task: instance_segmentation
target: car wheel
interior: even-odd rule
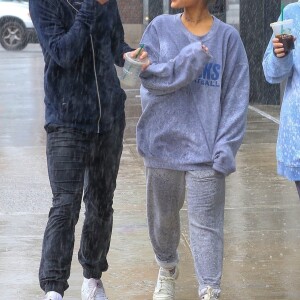
[[[27,34],[26,32],[26,28],[20,22],[16,21],[12,20],[14,21],[8,21],[2,25],[1,29],[0,30],[0,42],[3,48],[10,51],[22,50],[23,49],[27,46],[28,42]]]

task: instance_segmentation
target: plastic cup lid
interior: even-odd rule
[[[273,27],[285,25],[291,25],[293,23],[293,19],[286,19],[286,20],[274,22],[269,25],[272,27]]]

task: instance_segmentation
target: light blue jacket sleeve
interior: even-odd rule
[[[188,85],[200,74],[207,63],[211,58],[211,56],[202,50],[202,46],[201,42],[195,42],[183,48],[176,57],[166,62],[160,62],[159,58],[160,56],[160,43],[156,29],[151,23],[144,33],[141,43],[145,44],[145,49],[148,53],[151,64],[140,76],[143,87],[150,91],[153,95],[162,95],[172,93],[179,89]]]
[[[292,51],[287,55],[286,56],[281,58],[277,58],[273,52],[273,46],[272,39],[275,37],[272,37],[265,52],[262,65],[263,65],[263,69],[265,77],[268,82],[272,84],[280,83],[292,75],[293,69],[293,55]]]
[[[247,111],[249,100],[249,89],[250,85],[249,74],[249,68],[247,56],[243,45],[237,32],[231,36],[228,44],[222,82],[221,104],[220,121],[213,151],[213,169],[227,175],[235,171],[235,156],[242,142],[244,136],[246,125],[247,115]]]

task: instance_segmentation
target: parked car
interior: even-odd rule
[[[25,48],[29,42],[36,43],[38,42],[37,36],[29,13],[29,6],[28,1],[20,0],[0,0],[0,43],[4,49],[12,51],[21,50]]]

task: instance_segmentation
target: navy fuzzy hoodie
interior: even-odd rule
[[[124,33],[117,6],[116,0],[111,0],[102,6],[95,0],[78,1],[74,0],[30,0],[30,13],[37,32],[44,56],[45,63],[44,80],[46,115],[46,128],[48,124],[55,124],[82,129],[88,132],[96,132],[100,133],[109,130],[114,120],[124,113],[125,92],[121,88],[114,64],[123,67],[123,53],[133,50],[124,41]]]

